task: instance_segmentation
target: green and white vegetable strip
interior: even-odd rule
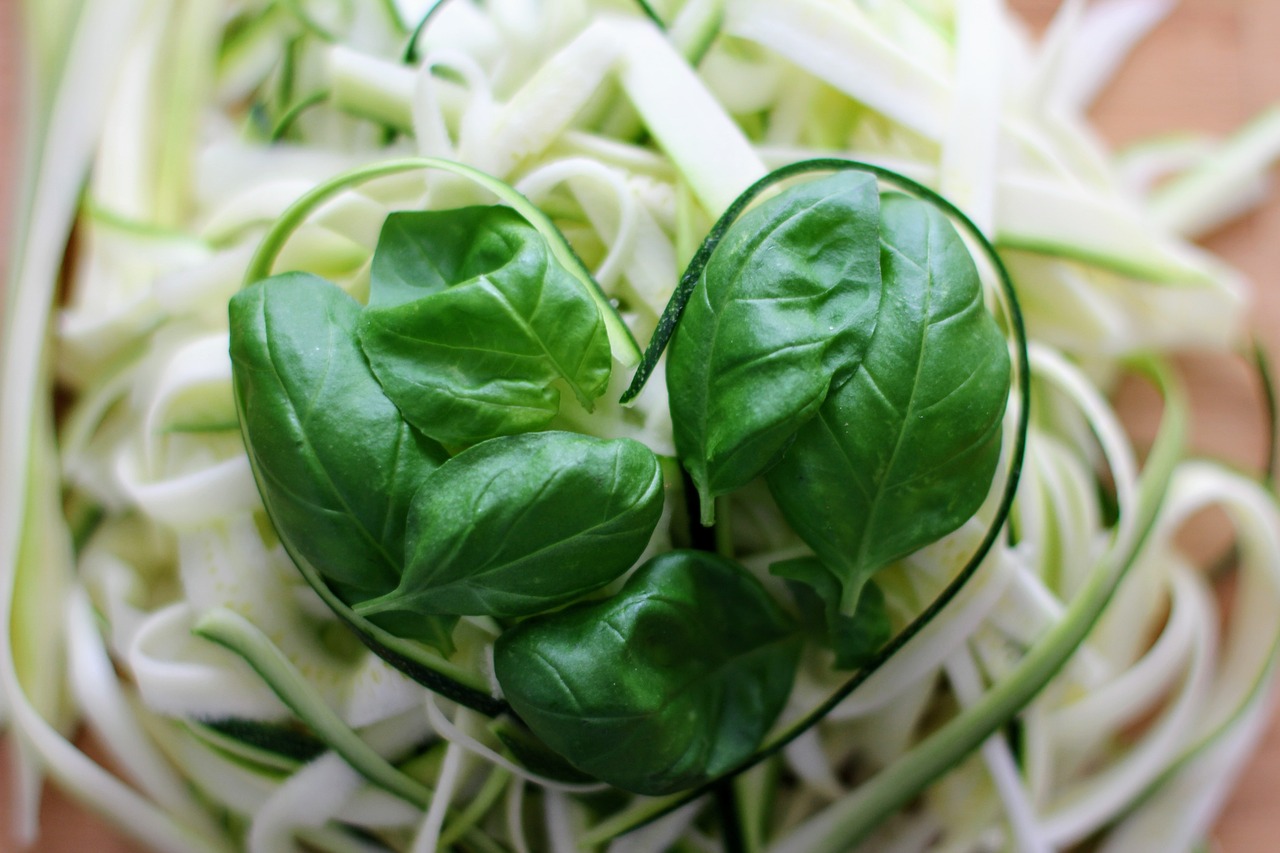
[[[1264,723],[1280,638],[1280,512],[1267,481],[1187,454],[1187,404],[1167,356],[1189,348],[1245,353],[1247,288],[1237,272],[1188,242],[1261,198],[1265,169],[1280,156],[1280,118],[1270,110],[1228,141],[1164,140],[1114,159],[1097,145],[1080,115],[1135,42],[1172,8],[1168,0],[1065,0],[1043,41],[1034,44],[999,0],[661,0],[248,1],[201,3],[27,2],[27,163],[7,292],[0,463],[0,712],[19,750],[17,839],[32,841],[45,774],[151,849],[167,851],[650,851],[1033,851],[1197,850]],[[337,584],[330,566],[308,564],[255,481],[264,467],[246,455],[229,351],[228,300],[273,272],[301,270],[334,283],[337,301],[385,299],[381,228],[390,213],[503,204],[521,214],[570,283],[559,285],[602,318],[599,357],[612,368],[594,400],[562,371],[547,432],[555,448],[625,448],[664,489],[656,531],[619,572],[564,581],[627,598],[619,577],[677,576],[698,599],[695,566],[745,565],[720,592],[764,649],[744,663],[708,619],[697,642],[739,680],[787,670],[796,639],[778,563],[796,566],[814,553],[785,520],[789,498],[773,479],[706,491],[718,557],[671,550],[684,542],[680,427],[688,364],[667,375],[641,352],[709,230],[746,190],[775,169],[828,157],[892,170],[942,194],[977,224],[1010,274],[1030,342],[1029,400],[1016,384],[1003,418],[995,484],[977,513],[941,538],[893,559],[828,611],[833,627],[864,598],[880,600],[893,636],[925,614],[905,643],[871,641],[867,671],[837,670],[832,652],[807,641],[790,692],[762,689],[758,702],[780,706],[778,722],[754,742],[735,734],[731,778],[622,778],[653,798],[610,788],[576,768],[619,769],[594,755],[556,754],[505,712],[555,718],[536,680],[510,674],[520,653],[565,647],[562,620],[508,597],[497,611],[471,607],[465,589],[453,611],[425,610],[449,638],[397,635],[396,606],[431,606],[431,595]],[[1224,509],[1236,531],[1238,574],[1230,617],[1220,625],[1212,574],[1180,551],[1175,538],[1189,517],[1208,505]],[[1165,403],[1159,437],[1143,463],[1106,398],[1119,373],[1147,375]],[[1019,322],[994,270],[970,238],[990,310],[1011,338]],[[82,720],[113,755],[119,778],[88,759],[68,739]],[[480,455],[452,445],[428,476],[472,489],[455,461]],[[618,404],[638,363],[649,382],[628,406]],[[1001,525],[988,553],[963,574],[992,525]],[[712,725],[694,733],[726,750],[729,737]],[[810,729],[797,724],[834,696],[833,707]],[[429,551],[423,579],[451,558]],[[1004,520],[1001,484],[1018,485]],[[718,670],[696,680],[714,699]],[[753,214],[788,195],[768,189]],[[556,337],[530,321],[532,341]],[[960,577],[954,598],[930,607]]]

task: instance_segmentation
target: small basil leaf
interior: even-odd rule
[[[709,259],[671,341],[668,354],[667,379],[676,446],[700,493],[704,524],[711,520],[713,498],[745,485],[771,465],[801,425],[815,414],[833,386],[852,374],[870,339],[880,298],[877,185],[873,177],[863,172],[845,171],[794,186],[744,214],[727,232]]]
[[[338,287],[312,274],[288,273],[254,284],[231,298],[229,311],[233,376],[243,434],[262,498],[280,538],[295,562],[304,561],[348,603],[386,592],[398,583],[402,569],[408,506],[421,481],[449,457],[441,447],[406,424],[374,378],[353,336],[361,306]],[[453,620],[434,619],[419,625],[413,635],[447,652]]]
[[[511,208],[497,206],[440,212],[433,217],[398,217],[383,233],[374,265],[371,298],[358,327],[361,344],[384,390],[412,425],[446,445],[469,445],[493,437],[545,428],[560,409],[559,381],[567,385],[586,409],[607,389],[612,360],[606,328],[600,309],[582,284],[554,258],[543,236]],[[430,256],[420,267],[420,279],[414,278],[413,259]]]
[[[731,561],[707,552],[675,551],[656,557],[637,570],[615,597],[527,620],[500,636],[495,645],[495,673],[508,701],[535,734],[580,770],[620,788],[642,794],[661,795],[685,789],[733,768],[755,750],[783,707],[793,682],[801,644],[798,627],[774,602],[755,578]]]
[[[806,625],[814,629],[820,643],[835,652],[835,666],[840,669],[856,669],[869,661],[891,637],[891,625],[882,590],[871,580],[866,584],[858,601],[857,610],[851,617],[839,614],[842,588],[840,581],[815,558],[807,557],[776,563],[770,567],[770,573],[787,579]]]
[[[405,573],[392,593],[356,606],[362,616],[394,609],[427,614],[488,615],[502,617],[528,615],[564,604],[615,579],[629,569],[643,552],[660,518],[663,499],[662,476],[656,456],[644,445],[628,439],[605,440],[567,432],[547,432],[491,439],[462,452],[427,477],[409,508]]]
[[[789,523],[843,583],[841,613],[854,614],[862,586],[880,567],[954,531],[977,510],[988,493],[998,460],[1002,419],[1010,387],[1010,364],[1006,342],[984,305],[980,281],[970,254],[948,220],[930,204],[893,194],[882,199],[882,260],[884,292],[874,338],[856,374],[829,397],[818,416],[802,428],[780,462],[766,474],[769,486]]]

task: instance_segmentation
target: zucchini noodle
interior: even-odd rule
[[[1114,156],[1096,143],[1082,114],[1134,45],[1172,9],[1169,0],[1065,0],[1039,42],[998,0],[382,0],[237,0],[220,3],[28,0],[29,162],[7,291],[0,476],[0,713],[18,746],[16,839],[32,843],[45,776],[154,851],[370,853],[711,850],[769,853],[1195,850],[1203,841],[1264,725],[1280,641],[1280,518],[1272,471],[1244,473],[1188,449],[1189,405],[1172,356],[1194,348],[1250,359],[1247,281],[1192,241],[1265,197],[1265,171],[1280,155],[1280,110],[1268,110],[1229,139],[1165,138]],[[228,348],[227,301],[243,286],[285,269],[319,274],[364,303],[380,227],[390,212],[504,203],[528,220],[602,314],[614,365],[608,390],[591,411],[566,405],[550,428],[643,442],[671,482],[680,478],[661,362],[664,345],[712,248],[750,202],[806,172],[858,168],[945,211],[970,248],[1015,365],[998,472],[984,506],[960,528],[876,574],[894,636],[860,671],[839,671],[830,652],[808,645],[781,718],[752,757],[693,791],[659,797],[632,795],[585,776],[511,722],[494,673],[495,618],[462,617],[449,654],[391,634],[359,616],[285,549],[262,503],[241,435]],[[787,591],[769,565],[811,554],[759,482],[718,499],[716,547],[742,562],[780,602]],[[1233,596],[1222,618],[1218,577],[1181,547],[1178,534],[1206,507],[1220,510],[1234,531]],[[1136,444],[1108,398],[1126,374],[1148,379],[1164,407],[1153,445]],[[70,735],[82,721],[107,749],[114,773],[79,750]],[[672,549],[677,521],[667,506],[644,558]],[[1261,353],[1265,415],[1274,420],[1274,391]]]

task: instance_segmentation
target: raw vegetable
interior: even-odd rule
[[[770,490],[784,515],[840,584],[839,612],[847,618],[855,613],[863,585],[882,567],[951,533],[975,513],[984,500],[998,462],[1002,419],[1009,390],[1010,360],[1001,333],[983,305],[981,283],[966,248],[942,215],[923,202],[891,195],[883,200],[880,218],[882,295],[871,341],[850,380],[836,388],[767,475]],[[811,583],[811,571],[787,575]]]
[[[261,283],[241,293],[231,302],[232,362],[245,429],[254,434],[253,459],[276,525],[299,553],[330,581],[352,590],[381,591],[394,586],[401,575],[408,505],[422,479],[449,459],[444,449],[407,425],[374,378],[354,336],[360,306],[338,288],[306,273],[289,273]],[[377,473],[386,479],[370,480]]]
[[[711,253],[671,340],[667,375],[677,452],[698,487],[703,524],[714,521],[714,499],[746,485],[774,465],[803,424],[813,418],[833,388],[843,384],[858,367],[877,322],[882,301],[879,250],[879,194],[873,175],[846,170],[824,179],[807,182],[756,207],[732,224]]]
[[[3,524],[0,528],[0,698],[24,748],[20,833],[31,834],[41,771],[158,850],[771,850],[1191,849],[1205,833],[1238,760],[1254,742],[1280,638],[1280,524],[1269,484],[1185,455],[1186,404],[1167,354],[1188,347],[1240,348],[1244,292],[1236,274],[1178,237],[1232,210],[1277,151],[1267,117],[1232,142],[1130,158],[1126,185],[1091,142],[1077,112],[1161,7],[1143,0],[1064,4],[1044,43],[1034,46],[995,2],[829,3],[813,0],[354,3],[302,0],[186,5],[32,3],[34,186],[20,224],[4,367]],[[1223,506],[1239,532],[1238,601],[1226,631],[1217,624],[1210,583],[1175,541],[1184,520],[1204,505]],[[1165,405],[1152,452],[1139,454],[1104,396],[1120,372],[1148,375]],[[76,718],[99,733],[122,777],[109,775],[64,739]],[[1186,168],[1146,196],[1141,176],[1169,161]]]
[[[745,570],[723,557],[696,551],[672,551],[648,561],[635,572],[615,597],[528,620],[500,637],[495,646],[495,673],[515,710],[539,736],[581,770],[621,788],[647,794],[662,794],[682,790],[731,770],[754,751],[784,706],[793,680],[800,649],[798,627]]]
[[[560,266],[537,231],[509,207],[491,207],[392,215],[384,227],[370,272],[370,307],[361,317],[359,335],[364,352],[387,395],[415,428],[447,445],[468,445],[495,435],[512,434],[545,427],[559,411],[558,381],[568,385],[585,409],[607,389],[611,366],[609,345],[599,308],[569,272]]]
[[[648,543],[661,512],[662,478],[657,459],[645,446],[629,439],[602,440],[567,432],[543,432],[489,439],[459,454],[421,482],[409,510],[410,537],[404,571],[395,590],[355,607],[363,615],[408,608],[417,613],[452,613],[506,617],[523,616],[552,609],[605,585],[629,569]]]

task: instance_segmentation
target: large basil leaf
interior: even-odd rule
[[[802,424],[814,416],[835,383],[839,384],[855,369],[871,337],[880,298],[877,185],[873,177],[863,172],[846,171],[796,185],[747,212],[730,228],[709,259],[671,341],[667,367],[668,390],[677,450],[700,492],[704,523],[711,519],[713,497],[743,486],[770,466]]]
[[[884,291],[875,335],[856,374],[829,397],[818,416],[801,429],[779,463],[766,474],[770,488],[792,527],[804,538],[842,585],[841,613],[854,614],[863,583],[881,567],[955,530],[978,509],[988,492],[998,460],[1002,419],[1011,382],[1007,344],[984,304],[979,277],[967,249],[947,219],[932,206],[904,196],[890,195],[882,199],[881,220]]]
[[[295,561],[303,560],[348,603],[387,592],[399,582],[403,562],[406,514],[421,481],[449,458],[443,449],[405,423],[370,371],[354,335],[361,306],[335,285],[308,273],[286,273],[252,285],[233,297],[229,306],[231,359],[243,434],[264,503],[283,543]],[[423,620],[409,636],[447,647],[450,620]]]
[[[384,227],[371,273],[371,298],[358,327],[362,346],[383,388],[412,425],[446,445],[469,445],[492,437],[544,428],[560,409],[559,383],[565,383],[587,409],[607,388],[612,360],[604,319],[590,292],[554,258],[544,237],[512,208],[498,206],[391,216]]]
[[[243,428],[267,506],[278,528],[325,578],[353,590],[386,591],[398,582],[401,570],[406,512],[420,481],[449,458],[442,448],[407,425],[373,376],[353,336],[361,306],[335,285],[307,273],[286,273],[253,285],[233,296],[229,307],[233,372]]]
[[[467,449],[425,478],[409,509],[405,573],[394,592],[355,607],[363,615],[395,611],[430,614],[522,616],[564,604],[617,578],[632,566],[648,543],[661,514],[663,498],[662,477],[657,458],[646,446],[628,439],[605,440],[567,432],[544,432],[494,438]]]
[[[798,628],[751,575],[731,561],[707,552],[677,551],[660,555],[639,568],[614,598],[529,619],[500,636],[495,646],[495,673],[508,701],[535,734],[579,769],[620,788],[642,794],[661,795],[685,789],[733,768],[755,750],[783,707],[793,681],[801,645]]]

